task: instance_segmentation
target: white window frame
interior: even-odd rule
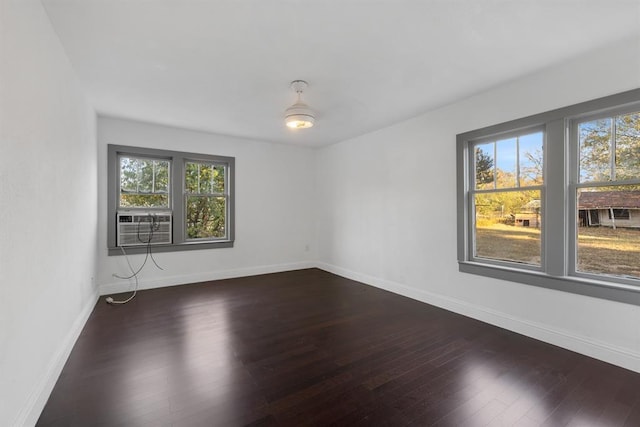
[[[639,111],[640,105],[640,88],[614,95],[475,130],[457,135],[457,223],[458,247],[457,254],[459,271],[468,273],[606,299],[640,305],[640,280],[594,274],[576,273],[575,268],[576,206],[575,195],[577,180],[577,158],[576,139],[572,137],[572,125],[588,116],[600,116],[605,117],[623,112]],[[514,263],[473,258],[473,222],[471,216],[473,212],[470,196],[470,187],[473,183],[474,175],[471,147],[479,141],[516,133],[520,134],[536,127],[544,129],[544,182],[541,201],[543,217],[541,267],[534,269]]]
[[[172,162],[170,158],[143,156],[122,153],[118,153],[117,158],[118,177],[117,188],[117,210],[134,210],[138,209],[151,210],[166,211],[171,208],[171,198],[172,198],[170,181],[167,192],[168,206],[156,207],[139,207],[141,208],[121,206],[120,204],[121,198],[121,182],[120,178],[121,158],[125,157],[128,158],[135,158],[139,160],[164,161],[168,162],[169,166],[168,170],[169,178],[169,182],[173,172],[172,169]],[[153,194],[163,194],[161,193],[150,193]]]
[[[543,271],[545,258],[543,255],[544,249],[544,228],[545,220],[542,221],[541,232],[541,265],[527,264],[503,260],[479,257],[474,256],[475,242],[475,195],[480,194],[495,194],[503,192],[516,191],[527,191],[531,190],[540,191],[541,197],[542,209],[544,206],[544,201],[545,188],[544,184],[531,186],[520,186],[519,184],[512,187],[485,189],[475,189],[475,154],[474,147],[489,142],[494,142],[505,139],[514,138],[533,133],[542,132],[543,136],[543,150],[546,145],[544,128],[540,126],[531,126],[533,127],[518,129],[518,130],[495,134],[481,138],[467,141],[469,158],[468,159],[469,170],[467,192],[468,201],[467,220],[469,225],[468,230],[468,241],[470,242],[469,257],[471,261],[507,267],[513,266],[528,270]],[[494,149],[494,174],[496,171],[496,163],[497,161]],[[544,208],[540,211],[544,216]],[[543,160],[545,155],[543,151]]]
[[[182,205],[186,216],[187,204],[189,196],[202,197],[223,197],[225,200],[225,205],[228,219],[230,196],[228,182],[228,176],[230,169],[228,162],[213,161],[208,159],[196,158],[184,158],[183,162],[182,177],[183,182],[182,186],[183,192],[183,196]],[[223,166],[225,173],[225,188],[223,193],[188,193],[186,187],[186,177],[185,173],[187,163],[193,163],[204,164],[214,166]],[[225,236],[214,238],[189,238],[187,235],[187,225],[186,221],[183,221],[183,232],[185,241],[190,242],[219,241],[224,241],[228,240],[228,230],[225,222]]]
[[[578,115],[569,119],[567,123],[569,152],[569,208],[573,213],[578,211],[576,196],[578,189],[587,188],[606,187],[628,185],[640,185],[640,179],[625,180],[619,181],[615,179],[607,181],[595,181],[579,182],[579,148],[578,126],[582,123],[603,118],[608,118],[640,111],[640,103],[632,103],[628,105],[618,106],[593,113]],[[640,280],[626,279],[618,276],[577,271],[577,238],[578,234],[577,221],[573,225],[569,227],[569,240],[571,244],[569,250],[569,275],[596,280],[605,280],[617,283],[633,285],[640,287]],[[613,164],[611,169],[616,170]],[[615,151],[614,144],[611,149]]]
[[[108,182],[107,186],[108,202],[107,243],[109,255],[121,255],[122,253],[116,242],[116,217],[118,209],[154,211],[162,212],[171,211],[173,218],[173,238],[171,244],[158,244],[153,246],[154,252],[167,252],[189,250],[233,247],[235,235],[235,158],[231,157],[138,147],[114,145],[109,144],[107,148],[108,152]],[[186,165],[188,161],[221,165],[225,167],[225,190],[224,195],[226,202],[225,236],[221,238],[210,238],[188,239],[186,235],[186,206],[187,194],[185,186],[185,173]],[[122,156],[127,156],[148,159],[169,160],[169,207],[145,208],[119,208],[120,178],[120,160]],[[127,253],[145,253],[148,248],[144,247],[127,247]]]

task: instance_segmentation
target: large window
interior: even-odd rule
[[[458,260],[461,271],[605,298],[640,304],[640,89],[631,91],[458,135]]]
[[[108,185],[109,203],[108,244],[110,254],[119,254],[118,244],[132,244],[153,242],[155,251],[168,251],[233,246],[233,190],[234,158],[228,157],[132,147],[108,145],[109,168]],[[154,223],[156,218],[162,218],[162,230],[171,236],[158,236],[157,240],[149,237],[154,228],[145,222]],[[128,247],[129,252],[143,251],[147,248]],[[126,237],[117,235],[126,229],[130,234]],[[145,239],[136,238],[144,233]],[[167,223],[170,218],[172,226]]]

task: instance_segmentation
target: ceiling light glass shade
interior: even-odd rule
[[[288,127],[294,129],[300,129],[309,128],[314,125],[315,119],[313,111],[305,104],[301,102],[297,102],[285,111],[285,122]]]

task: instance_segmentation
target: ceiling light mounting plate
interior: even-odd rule
[[[306,81],[302,80],[295,80],[291,82],[290,87],[297,93],[301,93],[308,87],[308,83]]]

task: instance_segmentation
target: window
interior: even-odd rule
[[[470,192],[473,227],[473,259],[480,258],[487,260],[515,262],[539,267],[541,260],[541,228],[542,224],[541,193],[543,186],[543,132],[538,130],[472,143],[469,151],[472,156],[474,181]]]
[[[120,180],[120,190],[118,200],[118,208],[169,208],[169,160],[139,158],[128,155],[119,156]]]
[[[222,164],[216,164],[187,161],[185,169],[186,219],[187,239],[225,238],[225,233],[227,197],[225,190],[226,165]]]
[[[164,219],[162,226],[170,230],[172,235],[155,245],[154,251],[170,251],[233,246],[234,235],[233,222],[234,205],[233,190],[234,158],[228,157],[131,147],[108,145],[109,173],[108,189],[109,199],[108,247],[110,255],[122,253],[118,247],[117,228],[127,226],[139,234],[140,224],[117,224],[117,220],[124,223],[132,218],[142,218],[147,212]],[[127,252],[144,252],[145,248],[128,247]],[[165,221],[169,216],[172,221],[172,228]],[[123,217],[125,211],[136,215]]]
[[[604,298],[640,304],[640,88],[628,92],[457,135],[458,191],[458,258],[460,271]]]
[[[630,217],[629,209],[615,209],[609,208],[611,209],[607,209],[609,219],[623,219],[627,220],[631,218]]]
[[[597,216],[598,222],[578,221],[575,231],[574,250],[576,263],[574,271],[587,277],[604,277],[640,279],[640,218],[632,217],[631,211],[640,212],[640,108],[636,104],[630,111],[624,108],[620,114],[604,112],[571,120],[572,152],[577,152],[577,170],[571,173],[578,178],[572,191],[576,200],[575,204],[580,219],[580,212],[588,211]]]

